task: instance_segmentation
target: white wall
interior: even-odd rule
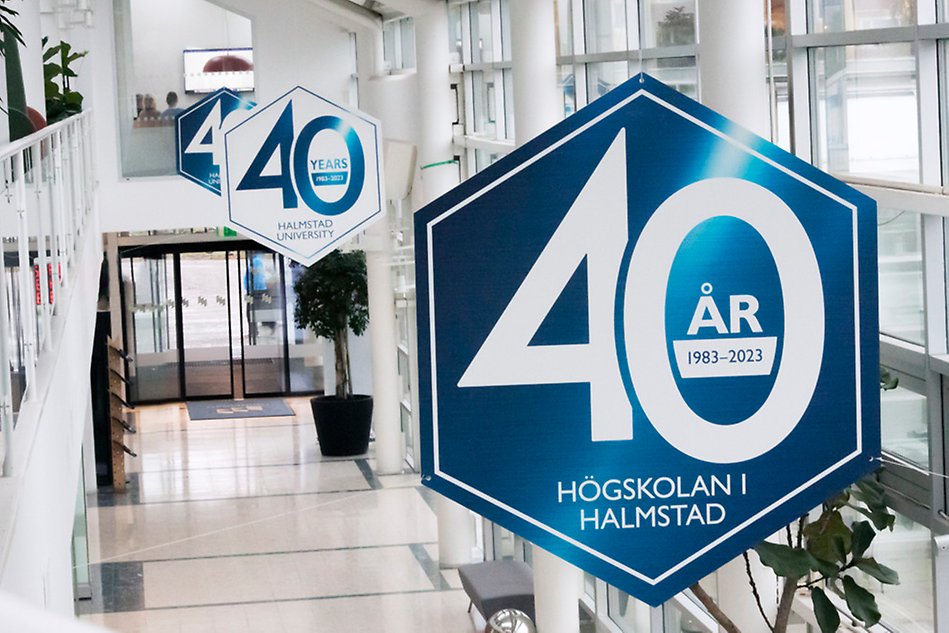
[[[61,308],[67,308],[56,316],[51,350],[41,355],[34,396],[22,405],[14,437],[14,475],[0,480],[0,588],[29,602],[67,616],[73,613],[71,545],[76,497],[79,483],[81,451],[90,399],[90,361],[95,321],[101,246],[101,239],[94,225],[84,232],[74,284],[68,295],[63,294]]]
[[[88,74],[93,80],[90,103],[95,110],[101,222],[103,231],[132,231],[214,226],[222,225],[226,212],[223,200],[180,177],[125,179],[120,174],[118,125],[120,120],[117,110],[119,77],[114,57],[115,46],[113,0],[96,0],[96,28],[89,32],[89,48],[96,69]],[[264,103],[277,97],[296,85],[304,85],[329,98],[345,104],[353,65],[349,32],[337,24],[341,19],[308,0],[221,0],[216,3],[252,20],[258,102]],[[163,9],[165,2],[161,3],[149,3]],[[170,25],[160,30],[166,35]]]

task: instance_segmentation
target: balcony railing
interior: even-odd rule
[[[0,236],[2,240],[0,278],[0,424],[3,446],[3,476],[11,473],[14,432],[21,405],[35,396],[38,357],[51,345],[51,325],[73,272],[80,237],[84,235],[93,206],[94,175],[90,110],[0,148]]]

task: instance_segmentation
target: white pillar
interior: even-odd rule
[[[517,0],[510,3],[512,42],[513,92],[516,139],[518,145],[522,145],[561,120],[563,116],[562,98],[558,86],[555,40],[557,34],[553,0]]]
[[[765,138],[770,136],[765,37],[765,22],[762,4],[745,0],[697,0],[699,50],[698,60],[701,102]]]
[[[554,0],[516,0],[511,3],[512,62],[516,143],[520,146],[557,123],[563,118],[562,101],[558,88],[555,41],[556,34]],[[582,576],[577,568],[537,547],[533,548],[536,625],[539,633],[577,633],[579,629],[579,604]]]
[[[698,0],[699,71],[701,102],[754,132],[767,138],[770,134],[769,116],[770,112],[766,82],[767,72],[765,52],[765,19],[761,4],[742,0]],[[765,627],[750,589],[744,559],[740,556],[717,571],[719,605],[741,630],[760,630]],[[751,554],[751,566],[765,610],[773,623],[776,610],[776,577]]]
[[[367,266],[369,311],[373,388],[373,424],[375,439],[376,472],[381,475],[401,473],[403,458],[402,447],[397,348],[398,343],[393,282],[390,270],[391,252],[387,221],[383,217],[370,232],[376,243],[366,252]]]
[[[420,167],[424,202],[430,202],[459,184],[458,168],[454,161],[450,80],[449,69],[450,65],[447,4],[440,2],[427,11],[415,17],[415,29],[418,91],[420,144],[417,161]],[[470,563],[474,540],[473,522],[469,510],[440,495],[436,505],[439,542],[439,566],[445,568]]]
[[[535,545],[533,549],[533,569],[537,633],[579,633],[579,601],[582,578],[579,569]]]
[[[415,17],[415,27],[420,137],[419,158],[425,202],[429,202],[456,186],[459,182],[458,167],[454,162],[452,100],[449,71],[450,64],[447,4],[440,2],[424,13]]]

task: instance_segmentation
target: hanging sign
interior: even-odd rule
[[[643,75],[626,83],[416,213],[422,472],[425,484],[648,603],[658,605],[875,468],[880,453],[875,205],[869,198],[651,78]]]
[[[224,133],[246,115],[246,111],[254,108],[254,103],[243,98],[231,90],[224,88],[212,93],[197,103],[178,114],[175,120],[177,170],[179,174],[217,195],[221,196],[221,168],[224,163]]]
[[[381,179],[381,150],[379,122],[366,114],[348,110],[304,88],[297,87],[271,103],[257,108],[244,120],[225,133],[226,181],[229,224],[238,231],[303,264],[311,264],[365,228],[382,214],[384,194]]]

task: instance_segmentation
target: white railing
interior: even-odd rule
[[[0,424],[3,446],[3,476],[10,475],[12,464],[13,434],[21,404],[34,397],[38,357],[51,345],[51,322],[73,269],[78,240],[84,233],[93,206],[94,174],[90,110],[86,111],[0,148],[0,239],[0,400]]]

